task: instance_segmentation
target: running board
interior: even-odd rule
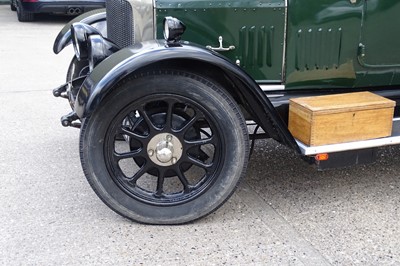
[[[394,118],[393,121],[392,134],[390,137],[375,139],[352,142],[319,146],[314,146],[310,147],[306,145],[298,140],[296,141],[300,149],[302,154],[306,156],[311,156],[319,154],[340,152],[365,149],[379,147],[383,146],[396,145],[400,144],[400,118]]]

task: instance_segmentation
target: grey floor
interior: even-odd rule
[[[400,225],[399,221],[400,189],[399,170],[400,147],[392,147],[379,150],[378,161],[372,165],[318,172],[299,159],[290,151],[272,141],[258,141],[245,180],[230,200],[216,212],[194,223],[181,226],[149,226],[133,223],[114,213],[99,200],[86,181],[80,166],[78,146],[79,130],[61,127],[59,118],[69,111],[68,102],[52,97],[51,90],[63,82],[67,66],[72,56],[71,46],[59,56],[52,54],[52,42],[66,19],[42,17],[35,23],[19,23],[7,4],[0,8],[0,255],[0,265],[7,265],[330,265],[400,265]]]

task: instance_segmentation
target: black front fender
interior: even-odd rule
[[[113,54],[98,65],[85,80],[77,96],[75,104],[75,112],[81,119],[90,116],[100,104],[105,97],[111,92],[116,84],[128,76],[136,73],[146,67],[159,64],[164,63],[164,68],[169,66],[173,67],[173,61],[184,60],[189,71],[191,66],[199,64],[215,68],[229,78],[230,81],[236,85],[239,94],[243,96],[247,104],[264,130],[273,138],[299,152],[299,148],[293,137],[288,130],[286,125],[280,117],[271,103],[257,83],[246,73],[239,67],[217,53],[208,50],[201,47],[185,44],[174,47],[166,47],[164,41],[159,41],[155,40],[136,44],[132,46],[121,50]]]
[[[70,28],[72,24],[76,22],[80,22],[85,23],[94,27],[100,31],[105,38],[107,36],[106,31],[106,11],[103,7],[103,9],[98,9],[87,12],[79,16],[67,23],[59,33],[56,38],[53,46],[53,50],[56,55],[67,46],[71,43],[71,32]]]

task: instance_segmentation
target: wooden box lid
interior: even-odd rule
[[[311,111],[314,115],[318,115],[334,113],[350,112],[354,111],[367,110],[386,108],[391,108],[395,106],[395,102],[370,92],[357,92],[353,93],[339,94],[313,97],[304,97],[300,98],[290,99],[290,104],[301,108],[301,107]]]

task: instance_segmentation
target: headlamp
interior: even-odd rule
[[[101,35],[93,34],[88,37],[88,41],[87,43],[88,47],[87,52],[88,50],[88,55],[89,67],[90,73],[93,69],[97,65],[106,58],[112,54],[119,50],[119,47],[110,41],[102,37]]]
[[[186,26],[179,20],[173,17],[167,16],[169,17],[165,17],[163,22],[164,28],[164,37],[168,44],[169,43],[174,43],[179,41],[186,28]]]
[[[73,23],[71,26],[71,31],[72,41],[75,52],[76,57],[79,61],[87,59],[88,55],[88,37],[91,35],[96,34],[101,35],[99,31],[95,28],[89,25],[82,23],[76,22],[78,23]]]

